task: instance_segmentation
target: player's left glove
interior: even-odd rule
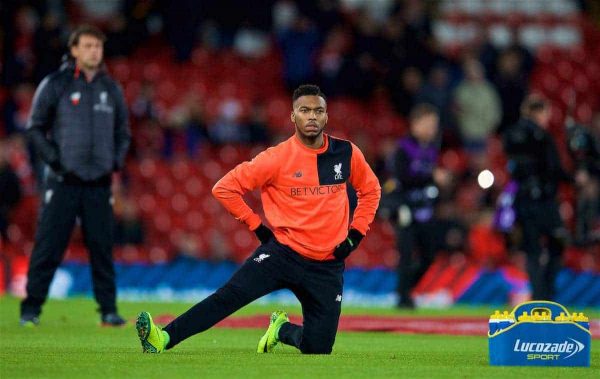
[[[274,236],[273,232],[267,227],[263,224],[261,223],[258,228],[254,230],[254,232],[259,240],[260,240],[261,244],[265,244],[269,242]]]
[[[356,249],[363,238],[364,237],[358,230],[354,229],[350,229],[347,238],[335,248],[334,253],[333,253],[336,259],[343,260],[347,258],[350,254],[350,253]]]

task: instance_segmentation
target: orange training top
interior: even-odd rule
[[[357,192],[358,202],[350,226],[365,235],[374,217],[381,195],[379,182],[358,147],[348,141],[324,135],[324,146],[318,149],[307,148],[295,135],[283,142],[260,153],[253,159],[238,165],[215,184],[212,193],[236,219],[247,224],[254,231],[261,223],[261,219],[246,203],[242,197],[245,192],[260,188],[264,212],[277,240],[305,257],[316,260],[333,259],[333,249],[346,238],[349,224],[349,204],[346,189],[348,181]]]

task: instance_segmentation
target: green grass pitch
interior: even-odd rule
[[[600,378],[600,348],[598,339],[592,343],[592,368],[559,368],[491,367],[488,363],[487,338],[428,335],[411,335],[387,333],[339,332],[333,354],[329,356],[304,356],[290,346],[278,347],[275,354],[255,354],[256,344],[265,329],[212,329],[185,341],[174,349],[159,355],[143,354],[132,323],[125,327],[116,329],[99,327],[94,301],[86,299],[50,300],[45,306],[41,324],[38,328],[25,328],[18,326],[18,300],[8,297],[0,297],[0,378],[263,378],[500,378]],[[352,314],[469,315],[487,316],[492,308],[459,308],[442,311],[401,312],[387,309],[344,308],[343,314]],[[120,303],[120,312],[131,321],[140,310],[147,310],[154,314],[180,314],[191,305],[180,303]],[[266,328],[269,312],[281,307],[274,305],[250,305],[237,314],[264,314]],[[299,307],[283,307],[293,313],[299,313]],[[598,313],[593,311],[591,315],[597,317]]]

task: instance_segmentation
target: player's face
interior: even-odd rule
[[[295,124],[296,130],[299,133],[304,137],[312,139],[321,135],[327,123],[328,118],[325,99],[319,96],[314,95],[300,96],[293,104],[293,111],[291,115],[291,121]]]
[[[77,45],[71,47],[71,54],[76,60],[77,66],[87,69],[94,69],[98,68],[102,61],[103,57],[103,44],[101,40],[93,36],[84,34],[79,37],[79,40]]]
[[[438,128],[439,118],[436,114],[426,114],[416,120],[412,123],[411,128],[413,135],[420,141],[424,143],[428,143],[432,141],[436,138],[438,132]]]
[[[550,122],[551,116],[551,111],[549,106],[547,106],[543,108],[543,109],[536,113],[534,117],[537,124],[543,128],[545,129],[548,128]]]

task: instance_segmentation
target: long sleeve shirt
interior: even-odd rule
[[[305,146],[295,135],[283,142],[262,152],[250,161],[241,163],[215,184],[212,193],[234,217],[248,226],[250,230],[255,230],[262,222],[259,216],[247,205],[241,196],[250,190],[260,189],[264,212],[277,240],[305,257],[316,260],[332,260],[335,247],[346,238],[350,226],[365,236],[379,204],[381,189],[378,180],[359,149],[349,141],[338,139],[325,134],[323,147],[315,150]],[[358,204],[351,219],[346,187],[349,182],[357,192]]]

